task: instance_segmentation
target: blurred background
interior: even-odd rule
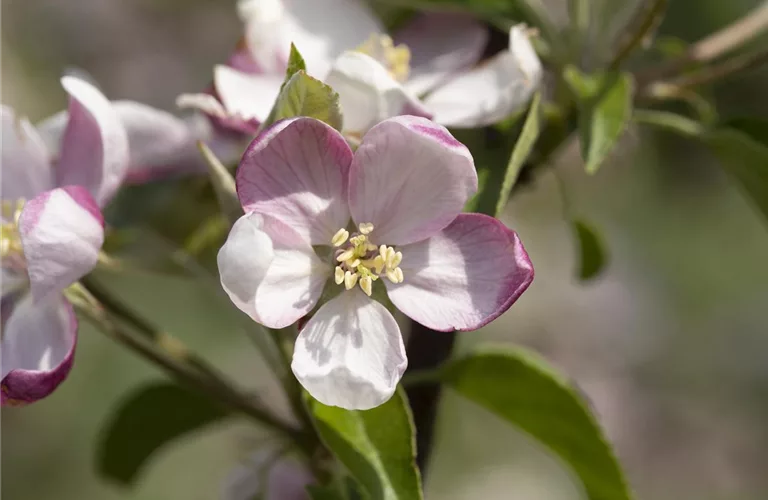
[[[768,303],[768,226],[700,146],[677,137],[633,128],[596,177],[584,175],[576,146],[566,150],[555,167],[568,189],[571,215],[586,219],[599,230],[611,255],[609,266],[598,279],[585,284],[576,281],[576,250],[570,226],[563,217],[560,195],[551,169],[541,173],[515,194],[503,220],[520,233],[537,271],[531,289],[502,318],[478,332],[460,335],[460,351],[486,340],[522,343],[537,350],[579,384],[589,398],[615,447],[639,500],[755,500],[768,498],[768,333],[765,308]],[[242,32],[232,0],[75,0],[9,0],[2,3],[2,102],[37,121],[65,107],[66,100],[57,78],[72,66],[89,72],[111,99],[135,99],[171,111],[176,95],[206,87],[214,64],[224,61]],[[245,422],[233,421],[182,440],[156,454],[133,489],[118,488],[97,476],[93,459],[100,432],[119,401],[146,381],[163,379],[161,373],[85,325],[81,329],[77,361],[66,383],[48,399],[24,409],[2,409],[2,495],[9,500],[216,499],[227,473],[267,437]],[[558,461],[535,443],[480,408],[447,392],[441,406],[437,443],[426,485],[428,499],[570,500],[582,498],[580,488]],[[205,280],[139,271],[98,276],[138,310],[277,406],[283,407],[277,388],[242,328],[238,311],[215,293],[216,277]],[[734,20],[760,1],[674,0],[659,33],[693,41]],[[768,71],[761,70],[706,90],[723,116],[768,115]],[[178,222],[163,216],[175,209],[172,183],[134,193],[131,217],[148,214],[172,237]],[[619,26],[637,0],[602,0],[600,26]],[[552,14],[567,23],[562,1],[552,0]]]

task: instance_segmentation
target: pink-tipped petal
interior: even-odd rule
[[[10,316],[4,324],[2,343],[2,379],[0,397],[2,404],[11,406],[31,403],[47,396],[56,389],[69,373],[73,363],[77,333],[77,321],[72,307],[64,297],[57,294],[41,302],[34,301],[31,296],[21,299],[15,306]]]
[[[19,231],[26,261],[32,295],[37,300],[42,300],[62,290],[79,279],[95,267],[104,238],[103,219],[95,201],[86,189],[80,186],[69,186],[44,192],[28,202],[23,208],[19,222]]]
[[[460,14],[431,12],[420,15],[394,36],[395,44],[405,44],[410,50],[411,54],[409,79],[406,83],[406,88],[418,95],[428,92],[460,71],[470,68],[480,59],[488,39],[488,30],[483,24],[471,16]]]
[[[346,202],[347,173],[352,159],[352,152],[343,137],[335,130],[323,122],[310,118],[295,118],[276,123],[253,141],[245,152],[237,172],[237,191],[245,212],[253,211],[271,216],[288,225],[297,232],[309,243],[315,245],[328,245],[336,232],[348,224],[349,212]]]
[[[302,329],[296,341],[292,365],[292,369],[298,380],[313,397],[324,404],[352,410],[365,410],[381,405],[391,397],[407,366],[406,354],[400,330],[394,318],[384,306],[368,297],[356,288],[344,292],[321,307]]]
[[[284,328],[294,323],[307,314],[315,307],[331,274],[332,267],[327,263],[320,260],[305,239],[290,227],[272,217],[264,217],[264,230],[273,241],[274,257],[256,291],[253,318],[258,322],[270,328]]]
[[[510,30],[510,49],[499,54],[486,63],[457,77],[428,95],[424,101],[427,108],[434,113],[434,120],[446,126],[466,128],[489,125],[504,119],[526,104],[538,88],[542,77],[542,69],[541,64],[523,28],[516,26]]]
[[[94,86],[83,79],[73,76],[66,76],[61,79],[62,85],[70,96],[68,124],[64,132],[61,148],[61,153],[56,166],[57,181],[58,185],[78,185],[86,187],[100,206],[104,206],[112,197],[120,185],[127,171],[129,162],[129,148],[128,135],[117,113],[105,96]]]
[[[340,104],[344,119],[344,130],[361,135],[374,125],[387,118],[407,114],[431,117],[420,101],[393,78],[385,67],[373,58],[360,52],[348,51],[339,56],[334,63],[325,81],[329,85],[339,94]]]
[[[272,240],[263,230],[263,219],[259,214],[249,213],[239,218],[233,226],[227,240],[218,253],[217,260],[222,286],[236,306],[251,317],[256,319],[255,301],[256,291],[274,257]]]
[[[180,174],[204,174],[207,170],[196,144],[198,140],[205,141],[225,164],[231,164],[239,160],[244,147],[236,137],[216,133],[207,118],[196,114],[183,118],[179,118],[167,112],[132,101],[114,101],[112,104],[128,134],[130,153],[130,160],[125,182],[135,184]],[[68,121],[68,111],[62,111],[38,123],[38,129],[53,158],[59,157],[63,133]]]
[[[53,186],[53,178],[48,151],[41,137],[35,129],[26,118],[20,117],[9,107],[1,106],[0,115],[2,119],[2,192],[1,196],[3,200],[29,199]]]
[[[445,229],[428,240],[400,248],[403,258],[401,265],[405,279],[400,285],[385,281],[390,299],[394,305],[413,320],[437,331],[472,330],[482,327],[506,311],[529,286],[534,276],[533,266],[517,234],[495,218],[480,214],[461,214]]]
[[[472,157],[468,149],[458,141],[443,127],[423,118],[413,117],[397,117],[378,124],[367,133],[355,154],[350,172],[349,195],[350,210],[355,223],[372,223],[375,229],[371,239],[379,244],[404,245],[425,239],[446,227],[461,211],[466,202],[477,189],[477,176]]]

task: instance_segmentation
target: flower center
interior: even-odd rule
[[[9,200],[2,200],[0,207],[0,214],[2,218],[0,225],[0,257],[2,260],[2,267],[8,269],[22,269],[26,268],[26,261],[24,257],[22,244],[18,228],[18,224],[25,201],[24,199],[19,199],[14,202]]]
[[[387,35],[372,34],[367,41],[362,44],[355,50],[370,56],[383,65],[394,79],[402,83],[406,81],[409,75],[411,54],[409,48],[404,44],[394,46],[393,40]]]
[[[358,227],[359,232],[351,234],[346,229],[342,228],[333,237],[331,243],[336,249],[334,254],[337,265],[335,269],[335,282],[339,285],[343,284],[348,291],[359,283],[360,287],[367,295],[371,296],[373,282],[383,276],[395,283],[400,283],[404,281],[403,271],[399,266],[403,257],[402,253],[397,251],[391,246],[383,245],[377,246],[368,238],[374,227],[372,223],[361,223]]]

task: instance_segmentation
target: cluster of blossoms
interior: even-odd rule
[[[362,4],[347,0],[243,0],[238,4],[246,34],[226,64],[215,67],[213,86],[205,93],[180,95],[177,104],[204,112],[183,119],[132,101],[109,101],[89,80],[69,75],[61,80],[70,97],[69,109],[42,122],[37,128],[3,107],[2,264],[2,404],[23,404],[46,396],[66,377],[73,360],[77,330],[75,314],[62,292],[95,267],[105,235],[101,210],[123,182],[143,182],[171,173],[204,171],[195,143],[204,140],[225,163],[234,163],[250,139],[236,174],[237,193],[245,214],[234,225],[218,257],[222,285],[236,306],[256,321],[271,328],[285,328],[302,320],[291,367],[299,381],[318,401],[351,409],[373,408],[390,398],[408,363],[393,308],[434,331],[475,330],[503,313],[531,283],[534,270],[516,233],[491,216],[460,213],[478,186],[472,155],[444,127],[474,127],[497,123],[525,105],[539,85],[543,70],[523,26],[510,29],[508,49],[477,66],[487,41],[487,28],[467,16],[426,14],[390,37]],[[308,73],[337,91],[345,125],[340,132],[313,118],[299,117],[280,121],[260,132],[284,81],[291,42],[305,58]]]

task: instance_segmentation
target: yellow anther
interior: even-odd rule
[[[351,268],[356,268],[361,264],[361,260],[358,258],[353,259],[355,260],[347,261],[347,265]]]
[[[383,260],[386,261],[387,253],[387,246],[385,245],[381,245],[379,248],[379,253]]]
[[[363,235],[367,235],[371,233],[374,229],[374,225],[371,223],[360,223],[358,226],[359,232],[363,234]]]
[[[367,294],[365,295],[371,296],[372,294],[372,279],[370,275],[364,275],[360,280],[360,288]]]
[[[403,82],[407,80],[410,69],[410,64],[411,54],[409,49],[404,43],[394,47],[393,41],[390,36],[384,35],[372,34],[369,39],[356,49],[358,51],[368,55],[375,59],[385,67],[393,78],[399,82]]]
[[[371,252],[376,250],[377,248],[377,246],[369,241],[365,243],[367,244],[366,245],[365,248],[366,252]]]
[[[355,255],[355,250],[353,249],[348,249],[337,256],[336,259],[339,262],[344,262],[354,257]]]
[[[398,281],[396,282],[398,283],[402,283],[404,280],[404,275],[402,269],[398,267],[394,271]]]
[[[385,266],[385,262],[383,257],[380,255],[378,255],[373,259],[372,266],[377,274],[381,274],[382,271]]]
[[[387,269],[391,269],[395,267],[396,267],[393,263],[396,256],[396,253],[393,247],[388,247],[386,253],[385,260]]]
[[[402,257],[403,257],[401,252],[395,252],[391,260],[391,263],[388,263],[389,267],[396,268],[397,268],[402,261]]]
[[[398,283],[402,283],[404,279],[403,271],[399,268],[393,269],[387,269],[386,274],[387,278],[393,283],[397,284]]]
[[[338,285],[344,282],[345,277],[345,273],[341,266],[336,266],[334,275],[335,283]]]
[[[352,289],[356,284],[358,280],[359,276],[356,272],[354,274],[349,271],[348,270],[345,274],[344,279],[345,288],[348,290]]]
[[[334,235],[331,242],[334,247],[338,247],[342,245],[346,242],[349,237],[349,233],[346,229],[342,228]]]

